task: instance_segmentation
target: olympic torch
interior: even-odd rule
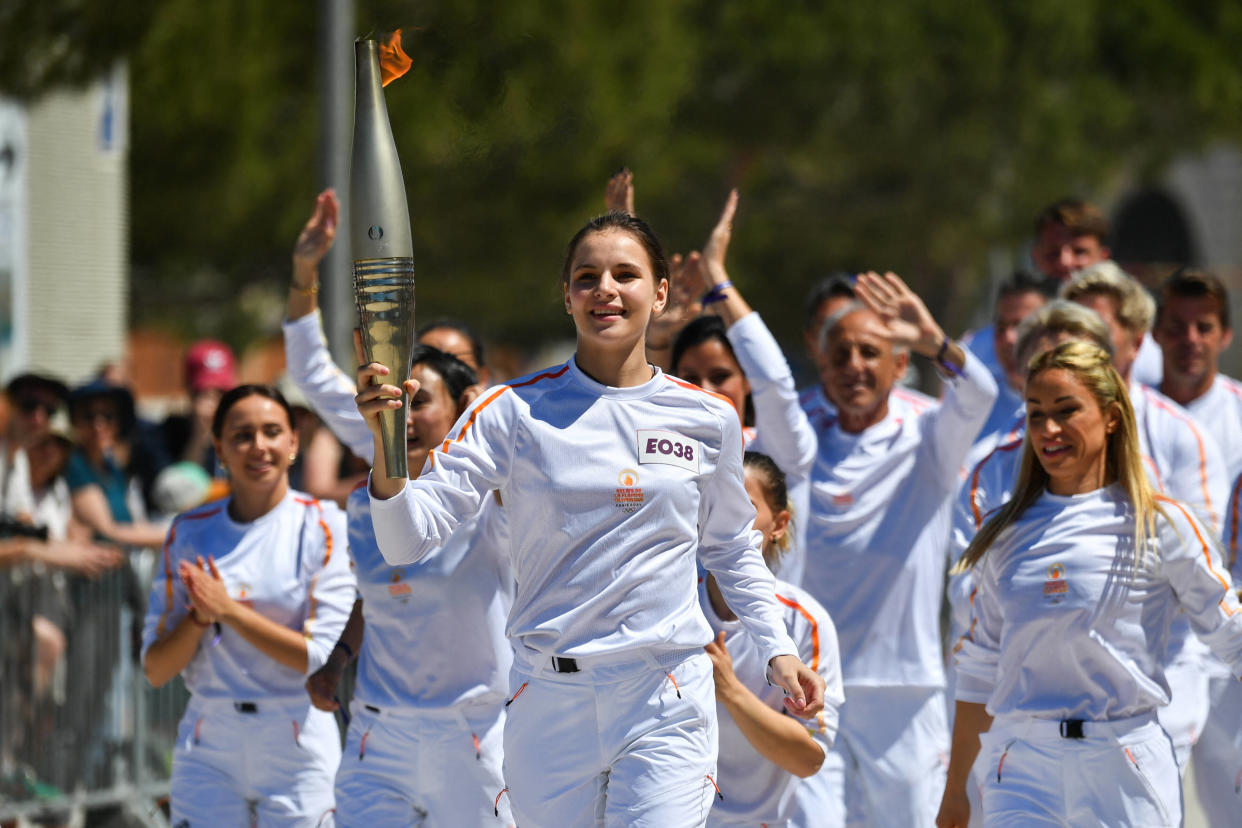
[[[409,377],[415,338],[414,309],[414,271],[411,227],[402,173],[386,107],[382,86],[408,69],[410,61],[401,50],[399,29],[383,47],[372,38],[355,41],[356,90],[349,211],[353,264],[353,287],[366,361],[382,363],[391,373],[376,380],[399,386]],[[401,409],[382,411],[379,419],[388,478],[407,478],[406,433],[409,399],[403,390]],[[381,50],[385,59],[381,75]]]

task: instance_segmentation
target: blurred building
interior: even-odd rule
[[[126,350],[129,272],[128,145],[128,104],[125,72],[123,67],[84,88],[57,90],[27,104],[0,99],[0,381],[25,368],[48,371],[75,383],[93,373],[102,363],[123,358]]]
[[[1183,156],[1174,161],[1159,179],[1145,183],[1124,183],[1110,207],[1112,223],[1112,253],[1117,262],[1153,289],[1175,269],[1185,263],[1210,270],[1220,277],[1230,290],[1231,318],[1236,328],[1242,319],[1242,149],[1229,145],[1219,145],[1199,154]],[[1222,356],[1222,369],[1233,376],[1242,376],[1242,342],[1237,342]]]

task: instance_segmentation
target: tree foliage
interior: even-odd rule
[[[980,295],[988,248],[1020,244],[1038,207],[1067,193],[1107,200],[1120,175],[1154,176],[1171,155],[1216,140],[1242,140],[1242,7],[1230,0],[1102,2],[1098,0],[846,2],[654,0],[609,5],[540,0],[517,3],[357,0],[357,31],[417,25],[404,39],[415,68],[386,92],[405,175],[415,235],[420,312],[463,316],[496,339],[531,345],[552,334],[568,335],[555,293],[563,242],[602,204],[603,182],[623,162],[635,170],[639,208],[675,250],[701,245],[729,186],[743,189],[730,266],[756,306],[792,342],[808,283],[836,268],[891,268],[903,273],[957,322]],[[315,4],[167,0],[107,7],[146,10],[140,25],[130,11],[90,16],[74,36],[96,46],[109,23],[127,27],[132,86],[134,297],[139,321],[169,320],[190,333],[225,335],[238,345],[268,324],[251,307],[283,296],[288,250],[315,193],[317,93]],[[71,76],[80,70],[17,70],[7,48],[0,69],[6,87]],[[19,16],[93,6],[69,0],[18,0]],[[177,297],[190,297],[192,314],[169,315]],[[10,37],[12,12],[0,12],[0,32]]]

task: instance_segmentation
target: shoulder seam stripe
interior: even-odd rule
[[[492,394],[475,408],[455,439],[446,439],[441,448],[441,452],[447,452],[452,442],[461,442],[475,421],[480,412],[490,405],[505,392],[511,389],[532,385],[545,379],[554,379],[563,375],[569,368],[569,364],[567,363],[558,370],[542,373],[522,382],[501,386]]]
[[[736,410],[731,400],[719,393],[709,391],[692,383],[665,374],[665,378],[679,386],[711,396],[727,404],[731,410]]]

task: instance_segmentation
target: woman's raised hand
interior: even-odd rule
[[[924,355],[935,355],[944,340],[944,333],[923,302],[895,273],[888,272],[883,275],[873,272],[860,273],[855,286],[858,299],[882,319],[894,344],[911,348]]]
[[[611,177],[606,185],[605,198],[605,208],[611,212],[622,212],[635,216],[634,199],[633,174],[629,169],[624,167]]]
[[[704,276],[708,287],[713,287],[728,280],[725,261],[731,238],[733,222],[739,200],[739,192],[735,187],[730,192],[717,223],[711,232],[702,252],[702,261],[705,272]]]
[[[313,212],[299,235],[294,247],[293,258],[296,282],[301,270],[317,271],[318,264],[331,247],[335,238],[339,216],[339,203],[333,189],[327,189],[320,193],[316,200]],[[311,285],[297,285],[302,288],[309,288]]]

